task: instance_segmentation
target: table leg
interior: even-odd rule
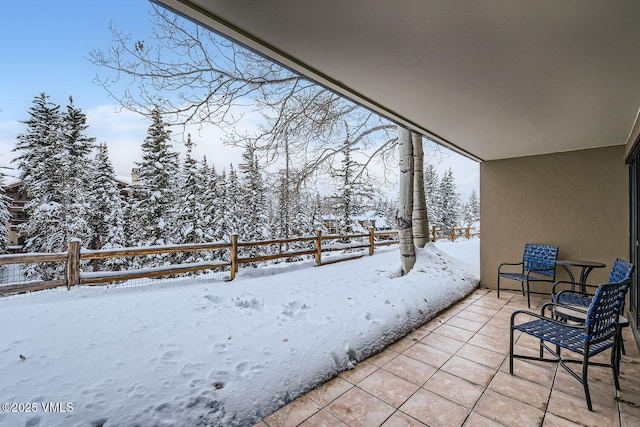
[[[582,267],[582,269],[580,277],[581,291],[586,294],[586,288],[584,285],[586,284],[587,278],[591,271],[592,271],[593,267]]]
[[[573,275],[571,271],[568,266],[564,265],[561,265],[567,273],[570,279],[570,282],[572,282],[571,287],[571,289],[572,293],[575,289],[575,285],[574,287],[575,280]]]

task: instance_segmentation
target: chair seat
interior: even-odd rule
[[[560,325],[559,324],[543,320],[535,320],[519,325],[514,325],[514,328],[523,332],[552,343],[580,354],[584,354],[585,340],[585,334],[583,329]],[[589,357],[593,356],[613,346],[614,341],[613,337],[604,341],[597,343],[590,342],[589,350]]]
[[[502,277],[522,282],[529,281],[545,281],[549,282],[554,280],[547,277],[540,277],[531,275],[527,276],[526,274],[520,273],[512,273],[506,272],[498,274]]]

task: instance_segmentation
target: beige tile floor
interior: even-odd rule
[[[478,290],[415,331],[391,345],[380,353],[361,362],[352,370],[346,371],[261,420],[253,427],[316,426],[390,427],[409,426],[509,426],[518,427],[537,426],[554,427],[577,426],[640,426],[640,356],[629,329],[624,330],[627,353],[623,358],[620,379],[621,391],[616,392],[610,368],[590,367],[589,381],[594,409],[591,413],[586,408],[582,386],[563,369],[553,363],[533,362],[520,359],[514,360],[514,376],[508,372],[509,320],[513,310],[526,308],[526,301],[517,293],[502,293],[499,300],[494,291]],[[526,335],[519,335],[516,342],[516,352],[536,355],[538,346],[537,341]],[[533,298],[532,305],[542,305],[543,300]],[[608,359],[608,351],[601,356]]]

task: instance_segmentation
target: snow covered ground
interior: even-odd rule
[[[477,287],[479,239],[453,243],[442,242],[419,251],[419,260],[411,274],[395,279],[400,257],[396,246],[356,260],[316,268],[311,260],[295,264],[282,264],[266,269],[243,269],[233,282],[208,281],[167,283],[125,288],[75,288],[70,291],[56,290],[14,298],[0,298],[0,401],[14,404],[1,406],[0,426],[144,426],[203,425],[246,426],[404,336]]]

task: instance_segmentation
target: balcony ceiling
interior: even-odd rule
[[[478,160],[490,160],[625,144],[636,119],[640,102],[640,3],[636,0],[530,0],[429,1],[423,0],[325,0],[311,1],[289,0],[156,0],[161,3],[255,50],[384,115]]]

